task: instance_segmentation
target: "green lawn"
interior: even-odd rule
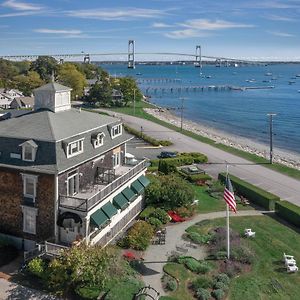
[[[225,205],[225,201],[222,199],[217,199],[213,197],[210,196],[206,191],[207,187],[203,186],[198,186],[194,185],[192,186],[195,192],[195,199],[199,200],[198,203],[197,208],[197,212],[200,213],[205,213],[217,211],[225,211],[226,207]],[[237,204],[237,210],[245,210],[254,209],[252,206],[248,205]]]
[[[196,134],[192,132],[187,130],[183,130],[182,133],[183,134],[201,142],[203,142],[225,151],[246,159],[252,162],[257,164],[261,164],[269,168],[297,179],[300,179],[300,172],[299,170],[275,163],[271,165],[268,160],[253,154],[248,153],[238,149],[218,143],[210,139]],[[173,125],[166,122],[160,120],[150,115],[143,111],[143,108],[153,108],[154,106],[147,102],[139,101],[141,102],[136,102],[135,115],[132,105],[128,107],[115,108],[111,108],[112,111],[118,112],[146,119],[178,132],[181,131],[179,127]]]
[[[293,300],[300,299],[300,273],[292,274],[287,274],[282,261],[284,252],[291,255],[294,255],[296,260],[300,262],[300,234],[288,227],[268,216],[255,216],[251,217],[235,217],[230,219],[231,228],[242,234],[245,228],[250,228],[257,233],[255,239],[248,239],[243,241],[255,252],[255,261],[251,272],[239,276],[233,279],[230,286],[229,299],[233,300],[268,299],[278,299]],[[212,228],[225,225],[225,218],[206,222],[201,226],[196,225],[189,228],[188,231],[195,231],[201,234],[205,234]]]

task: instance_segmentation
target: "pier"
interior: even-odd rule
[[[142,89],[146,91],[146,94],[153,93],[163,93],[167,92],[171,93],[192,92],[216,91],[244,91],[248,90],[265,89],[272,89],[276,86],[243,86],[221,85],[207,85],[205,86],[149,86],[145,88]]]
[[[138,84],[151,83],[173,83],[171,82],[175,83],[182,82],[182,80],[177,78],[144,78],[142,79],[138,79],[137,82]]]

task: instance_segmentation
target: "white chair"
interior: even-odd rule
[[[285,252],[283,255],[284,261],[289,260],[295,259],[294,258],[294,256],[290,255],[286,255]]]
[[[297,268],[296,264],[290,263],[286,265],[287,269],[287,272],[290,273],[294,272],[298,272],[298,266]]]
[[[245,236],[248,237],[255,237],[255,235],[256,233],[251,230],[253,229],[248,228],[250,229],[245,229],[244,232]]]
[[[285,266],[289,266],[288,265],[292,264],[296,265],[296,260],[294,259],[286,259],[285,262]]]

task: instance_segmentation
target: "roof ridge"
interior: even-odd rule
[[[46,116],[47,114],[49,128],[50,128],[52,140],[55,141],[55,136],[54,131],[50,117],[50,111],[45,111],[47,112]]]

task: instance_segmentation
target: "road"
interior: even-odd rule
[[[131,127],[140,130],[142,125],[143,132],[155,138],[160,139],[169,140],[173,142],[172,146],[166,147],[159,150],[151,150],[156,155],[161,151],[167,149],[171,151],[188,152],[200,152],[208,156],[209,162],[212,163],[203,166],[207,173],[215,177],[218,173],[226,171],[226,161],[229,165],[229,173],[234,175],[244,180],[262,188],[278,196],[283,200],[287,200],[299,206],[300,206],[300,182],[297,180],[267,168],[262,165],[256,165],[244,159],[188,137],[178,132],[172,130],[150,121],[131,116],[118,113],[113,114],[120,118]],[[137,157],[148,156],[143,153],[149,153],[149,149],[145,150],[138,148],[136,152],[138,154]]]

